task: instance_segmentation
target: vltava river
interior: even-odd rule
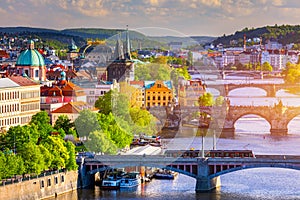
[[[140,186],[133,190],[107,191],[102,191],[97,187],[90,189],[81,189],[75,192],[59,196],[57,199],[96,200],[101,199],[155,199],[159,200],[164,199],[180,200],[185,199],[237,200],[293,200],[300,199],[300,171],[288,169],[272,168],[257,168],[238,171],[221,176],[221,187],[214,191],[207,193],[196,194],[195,190],[195,179],[180,174],[175,180],[157,180],[153,179],[152,182]],[[293,154],[300,155],[300,118],[296,118],[290,122],[288,127],[289,131],[289,136],[275,137],[271,136],[269,131],[270,127],[267,121],[257,116],[248,115],[237,121],[235,125],[236,131],[235,137],[230,139],[225,139],[221,138],[217,140],[217,149],[249,149],[253,150],[254,154]],[[181,142],[194,148],[201,148],[201,138],[180,138]],[[239,99],[237,98],[230,100],[235,104],[247,105],[252,104],[252,100],[245,97]],[[278,97],[272,100],[268,98],[258,97],[253,104],[272,104]],[[300,99],[293,98],[289,100],[284,100],[287,104],[300,105]],[[211,149],[212,145],[212,138],[205,138],[205,144],[207,149]],[[232,96],[239,96],[234,90]],[[259,90],[256,94],[263,91]],[[283,93],[282,98],[285,98]]]

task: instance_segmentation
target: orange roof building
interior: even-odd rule
[[[51,120],[52,124],[55,124],[56,121],[60,115],[65,115],[72,121],[70,122],[74,122],[77,117],[78,117],[80,112],[85,109],[88,109],[94,112],[99,112],[97,111],[99,110],[94,107],[87,104],[86,102],[79,101],[77,102],[70,102],[62,106],[51,112]]]

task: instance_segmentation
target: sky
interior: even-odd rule
[[[300,0],[0,0],[0,13],[1,17],[0,24],[1,27],[7,27],[24,26],[55,29],[60,30],[68,28],[112,28],[125,29],[127,24],[130,30],[137,30],[148,35],[205,36],[217,36],[233,34],[237,31],[239,31],[246,27],[250,28],[287,24],[293,25],[300,24]]]

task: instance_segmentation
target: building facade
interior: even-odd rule
[[[164,81],[158,80],[153,82],[149,81],[150,82],[145,81],[145,105],[146,107],[161,106],[167,106],[172,103],[174,102],[173,99],[173,93],[171,81]]]
[[[40,85],[29,79],[24,77],[16,76],[6,78],[1,78],[0,81],[0,131],[4,131],[8,130],[11,126],[24,125],[30,123],[31,117],[40,111]]]

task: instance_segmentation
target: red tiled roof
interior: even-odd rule
[[[59,108],[51,112],[54,113],[78,113],[83,110],[86,109],[93,110],[91,111],[96,111],[97,109],[93,107],[90,106],[84,102],[78,101],[80,102],[70,102],[67,104],[66,104]]]
[[[10,76],[12,77],[7,77],[10,79],[21,86],[31,86],[38,85],[40,84],[33,81],[32,80],[25,77],[19,76]]]
[[[144,81],[130,81],[130,85],[141,85],[139,86],[144,87]]]

